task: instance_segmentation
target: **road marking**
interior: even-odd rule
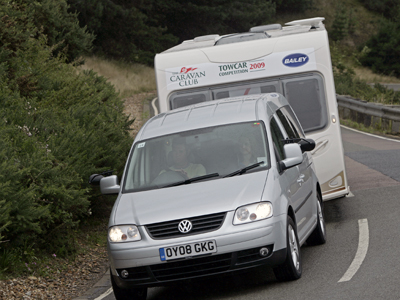
[[[386,140],[400,143],[400,140],[393,139],[369,133],[368,133],[351,128],[343,125],[339,125],[342,127],[349,130],[364,134],[370,136]]]
[[[112,293],[113,291],[112,287],[110,288],[104,293],[98,297],[93,300],[100,300],[106,297]]]
[[[151,101],[152,108],[153,107],[155,117],[157,114],[158,116],[158,110],[155,104],[155,103],[157,99],[157,97],[155,98]]]
[[[369,242],[369,234],[368,223],[367,219],[360,219],[359,221],[358,219],[359,229],[359,239],[358,248],[355,256],[351,264],[346,272],[343,276],[338,282],[345,282],[351,280],[352,278],[358,270],[363,262],[366,256],[368,248]]]

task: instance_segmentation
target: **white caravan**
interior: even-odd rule
[[[279,23],[251,28],[249,32],[222,36],[216,35],[201,36],[184,42],[155,56],[155,67],[160,112],[162,112],[197,103],[242,95],[276,92],[284,95],[294,110],[308,138],[315,139],[316,147],[312,153],[324,200],[329,200],[347,195],[349,191],[345,169],[344,157],[329,46],[328,36],[323,23],[324,18],[314,18],[289,22],[283,28]]]

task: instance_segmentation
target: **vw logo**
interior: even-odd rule
[[[184,220],[179,223],[178,228],[181,233],[187,233],[191,231],[192,227],[192,223],[188,220]]]

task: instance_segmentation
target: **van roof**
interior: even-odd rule
[[[164,51],[162,53],[174,52],[192,49],[196,49],[234,43],[243,42],[251,40],[270,38],[294,34],[304,33],[317,30],[325,30],[325,25],[321,22],[326,18],[320,17],[305,19],[292,21],[284,24],[289,26],[282,27],[280,24],[272,24],[259,26],[251,28],[249,32],[229,34],[221,36],[217,34],[195,37],[195,39],[183,41],[182,43]]]
[[[170,134],[178,132],[225,124],[236,123],[259,120],[271,115],[280,107],[288,105],[287,101],[281,94],[275,93],[264,94],[250,95],[237,97],[205,102],[172,110],[158,115],[152,118],[142,127],[137,136],[137,140],[143,140],[158,136]]]

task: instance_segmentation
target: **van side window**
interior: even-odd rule
[[[284,159],[285,158],[284,151],[283,146],[284,148],[284,142],[283,144],[284,137],[279,127],[279,126],[274,118],[272,118],[270,122],[271,133],[273,141],[275,148],[278,153],[279,157],[277,158],[279,161]]]
[[[288,138],[299,138],[300,136],[298,132],[291,122],[288,119],[282,112],[283,111],[279,110],[277,111],[277,115],[283,126],[288,136]]]

